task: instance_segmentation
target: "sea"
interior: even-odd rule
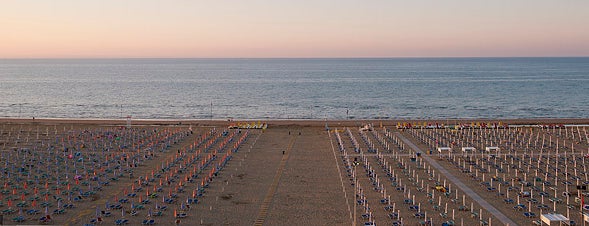
[[[67,118],[116,119],[130,117],[136,119],[228,119],[241,120],[288,119],[454,119],[459,118],[476,119],[561,118],[589,118],[589,57],[574,58],[419,58],[265,59],[0,59],[0,118]]]

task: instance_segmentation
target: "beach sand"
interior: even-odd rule
[[[128,225],[140,225],[144,219],[152,219],[160,225],[352,225],[355,207],[358,225],[370,220],[380,225],[389,225],[396,220],[388,218],[391,211],[383,209],[388,204],[381,204],[380,200],[389,196],[406,225],[419,225],[423,219],[414,217],[415,213],[422,212],[437,225],[450,219],[454,208],[456,224],[475,225],[480,223],[479,217],[472,217],[471,211],[457,211],[463,200],[463,191],[458,189],[458,200],[453,200],[457,186],[447,178],[446,182],[452,192],[449,197],[438,198],[442,193],[432,191],[439,174],[441,183],[446,177],[422,158],[413,163],[411,159],[416,150],[402,150],[389,139],[384,139],[390,144],[389,151],[373,133],[360,133],[357,128],[366,124],[373,124],[375,132],[384,137],[385,128],[406,138],[425,152],[432,148],[408,131],[394,128],[400,122],[411,122],[407,120],[347,120],[335,121],[313,120],[269,120],[267,129],[227,130],[228,125],[235,123],[221,120],[133,120],[132,125],[136,134],[128,135],[129,142],[137,143],[137,151],[132,153],[133,147],[113,148],[106,155],[122,157],[138,153],[138,166],[129,168],[125,162],[119,164],[112,161],[105,169],[119,165],[122,175],[94,194],[79,201],[69,201],[79,193],[71,188],[76,186],[86,192],[97,183],[83,176],[78,182],[89,181],[90,187],[74,184],[73,174],[68,175],[70,189],[64,184],[57,189],[45,188],[45,184],[58,185],[51,178],[35,180],[36,173],[46,172],[45,167],[29,167],[28,176],[18,171],[18,166],[30,158],[55,160],[59,154],[72,173],[75,159],[67,160],[68,154],[78,152],[90,159],[106,161],[103,150],[91,148],[101,142],[117,142],[104,137],[95,137],[106,132],[123,133],[126,121],[116,120],[1,119],[0,145],[3,161],[8,158],[19,160],[4,164],[4,170],[12,173],[3,175],[4,191],[1,210],[9,210],[3,216],[4,224],[18,223],[12,221],[22,209],[24,220],[18,224],[39,224],[38,219],[44,215],[44,207],[37,206],[45,199],[40,193],[45,190],[63,199],[59,202],[53,197],[49,197],[51,222],[46,224],[71,225],[84,225],[97,217],[96,211],[110,211],[112,216],[99,216],[104,224],[114,224],[117,219],[126,219]],[[528,211],[513,211],[514,204],[505,204],[495,193],[487,192],[482,180],[463,172],[450,161],[433,154],[426,156],[436,162],[490,204],[518,225],[527,225],[540,217],[526,218],[522,213]],[[459,122],[501,122],[507,124],[589,124],[589,119],[453,120],[427,120],[431,123],[452,124]],[[356,169],[356,178],[369,205],[353,205],[359,201],[347,163],[360,156],[346,131],[348,127],[365,158]],[[475,213],[481,212],[484,220],[501,226],[501,221],[466,194],[465,205],[470,208],[471,202]],[[152,159],[140,158],[150,153],[139,147],[138,140],[154,141],[153,147],[166,144],[165,151],[155,151]],[[589,152],[587,140],[577,143],[563,135],[553,134],[554,139],[568,140],[569,152],[572,141],[579,152]],[[142,208],[136,208],[137,216],[131,216],[132,207],[152,193],[159,194]],[[74,150],[48,151],[51,141],[78,148]],[[200,189],[202,196],[197,196],[198,204],[190,204],[190,209],[182,211],[183,203]],[[393,187],[383,163],[392,168],[401,185]],[[174,141],[161,141],[151,137],[164,137],[163,130],[177,133]],[[150,209],[154,216],[156,204],[168,206],[161,216],[146,217]],[[60,214],[51,213],[58,205],[72,203],[74,207]],[[130,202],[121,204],[122,209],[106,209],[106,204],[116,203],[123,198],[128,198]],[[381,155],[380,161],[374,154],[366,151],[372,147],[361,136],[366,136]],[[197,170],[208,156],[212,157],[214,150],[218,150],[209,165]],[[566,215],[567,208],[564,200],[556,206],[558,212]],[[408,197],[421,211],[409,210],[409,204],[403,204]],[[568,209],[577,222],[581,221],[578,209]],[[164,205],[162,198],[175,194],[174,202]],[[336,129],[342,139],[345,155],[337,144]],[[230,151],[247,132],[247,137],[234,152]],[[555,187],[558,195],[567,188],[559,182]],[[25,214],[28,209],[37,209],[42,213],[32,215]],[[140,177],[153,179],[142,187]],[[125,195],[140,187],[136,197]],[[186,217],[176,218],[173,212],[186,213]],[[441,217],[448,202],[448,218]],[[160,171],[161,177],[153,178],[151,173]],[[133,175],[124,174],[124,169],[132,169]],[[372,217],[364,219],[361,215],[370,212]],[[484,181],[489,181],[493,174],[488,172]],[[232,157],[221,165],[223,156]],[[31,199],[39,196],[34,208]],[[406,192],[396,191],[396,187],[404,187]],[[204,178],[209,186],[201,189]],[[510,193],[510,198],[516,199],[516,191]],[[577,173],[584,173],[579,162]],[[534,206],[533,211],[537,216],[541,213]],[[216,166],[219,170],[216,174],[210,173]],[[440,199],[442,207],[434,208]],[[184,179],[194,175],[192,182]],[[93,130],[94,136],[84,136]],[[572,174],[574,166],[566,168]],[[515,177],[504,172],[503,177]],[[173,181],[168,186],[166,176]],[[551,210],[553,204],[545,199]],[[198,159],[190,166],[190,159]],[[519,178],[527,168],[523,166]],[[375,171],[372,176],[367,175],[370,170]],[[100,180],[108,180],[110,173]],[[528,178],[536,171],[530,170]],[[39,152],[39,156],[27,151]],[[84,163],[78,161],[78,169]],[[22,201],[23,207],[15,206]],[[55,164],[56,160],[44,164]],[[35,195],[35,185],[39,195]],[[157,186],[161,191],[154,192]],[[434,193],[433,199],[428,194]]]

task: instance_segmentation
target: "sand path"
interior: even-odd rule
[[[254,224],[256,226],[262,226],[268,214],[269,207],[272,202],[284,170],[286,163],[291,152],[292,148],[297,136],[291,136],[289,143],[285,150],[283,150],[283,155],[278,168],[275,175],[272,183],[265,196],[261,206],[256,220]]]
[[[293,144],[269,212],[264,225],[350,225],[349,211],[346,203],[345,194],[342,190],[340,177],[335,163],[328,133],[324,130],[311,127],[293,127],[289,128],[277,128],[267,131],[272,133],[287,134],[291,130],[291,136],[298,136]],[[289,137],[282,141],[283,145],[287,144]],[[276,150],[277,155],[282,155],[282,150]]]
[[[485,208],[488,212],[492,214],[498,219],[505,225],[509,225],[513,226],[517,224],[481,197],[469,187],[465,184],[459,179],[449,172],[437,162],[426,155],[421,156],[431,165],[444,175],[457,186],[467,195],[472,199],[476,201],[481,207]],[[422,153],[426,153],[418,147],[412,142],[406,138],[400,133],[396,131],[396,134],[402,141],[408,145],[414,150]]]

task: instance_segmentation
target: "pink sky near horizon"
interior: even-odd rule
[[[589,0],[493,0],[444,0],[436,1],[364,0],[316,1],[258,0],[239,1],[223,0],[159,0],[5,0],[0,5],[0,58],[58,58],[143,57],[427,57],[544,56],[589,56]]]

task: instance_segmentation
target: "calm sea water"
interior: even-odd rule
[[[223,119],[231,117],[237,119],[295,118],[300,119],[342,119],[347,117],[356,119],[401,118],[423,119],[428,118],[589,118],[589,58],[423,58],[395,59],[75,59],[59,60],[37,59],[0,59],[0,117],[87,118],[118,118],[130,115],[134,118],[161,119]]]

